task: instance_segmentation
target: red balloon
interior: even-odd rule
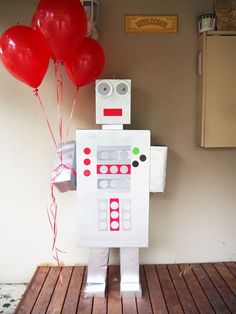
[[[104,52],[102,48],[98,43],[98,42],[90,38],[84,38],[82,44],[78,43],[73,48],[73,50],[69,58],[65,62],[65,68],[70,78],[74,84],[78,87],[82,86],[94,81],[101,73],[104,67],[105,63],[105,57]]]
[[[35,18],[33,23],[36,24],[37,30],[41,32],[48,44],[50,52],[52,58],[57,61],[64,62],[67,58],[71,50],[71,47],[75,39],[78,41],[82,42],[87,30],[87,18],[86,13],[80,1],[78,0],[41,0],[39,4],[35,13]]]
[[[0,59],[1,61],[2,54],[1,41],[1,36],[0,38]]]
[[[41,83],[46,73],[48,67],[50,56],[47,47],[45,43],[40,34],[31,28],[26,26],[17,25],[10,28],[4,32],[1,38],[1,59],[5,67],[14,77],[32,87],[37,88]]]

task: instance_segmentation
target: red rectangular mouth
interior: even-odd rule
[[[103,112],[104,116],[122,116],[122,109],[118,108],[111,108],[109,109],[104,109]]]

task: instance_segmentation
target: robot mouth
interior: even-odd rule
[[[106,116],[122,116],[122,109],[120,108],[111,108],[107,109],[104,109],[103,111],[103,115]]]

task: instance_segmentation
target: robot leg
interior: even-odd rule
[[[84,292],[85,297],[94,297],[92,296],[100,297],[105,297],[106,279],[107,269],[109,253],[109,248],[90,248],[89,255],[88,271],[87,276],[87,280]]]
[[[120,248],[121,279],[121,283],[120,288],[122,297],[141,297],[142,293],[139,276],[139,248]]]

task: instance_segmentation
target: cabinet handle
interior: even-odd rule
[[[198,56],[198,74],[201,78],[202,74],[202,51],[199,51]]]

